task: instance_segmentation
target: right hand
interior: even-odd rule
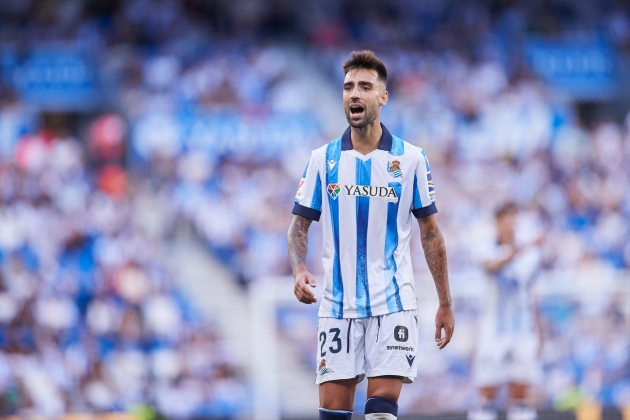
[[[301,302],[307,304],[311,304],[318,301],[317,300],[311,288],[316,288],[316,282],[313,276],[306,270],[298,272],[295,276],[294,293],[297,299]]]
[[[455,321],[451,305],[440,305],[438,308],[435,319],[436,330],[435,333],[435,340],[437,345],[440,350],[444,348],[451,340],[454,332]],[[446,335],[442,336],[442,331],[443,329]]]

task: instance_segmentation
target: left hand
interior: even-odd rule
[[[437,311],[435,321],[436,326],[435,339],[437,346],[442,349],[450,342],[454,331],[455,321],[451,306],[452,305],[440,305]],[[444,329],[445,335],[442,337],[442,329]]]

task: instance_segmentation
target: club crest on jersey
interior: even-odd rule
[[[341,185],[339,184],[328,184],[327,188],[327,192],[334,201],[336,199],[341,191]]]
[[[400,161],[396,160],[395,160],[391,162],[388,162],[387,169],[391,176],[395,178],[401,177],[404,175],[403,174],[400,167]]]

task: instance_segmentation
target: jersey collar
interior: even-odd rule
[[[382,134],[378,147],[379,150],[391,151],[392,145],[392,135],[385,126],[381,122]],[[353,150],[351,139],[351,127],[349,126],[342,136],[342,151]]]

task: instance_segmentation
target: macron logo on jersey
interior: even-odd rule
[[[387,202],[396,203],[398,202],[398,197],[394,188],[392,187],[367,186],[363,185],[353,185],[329,184],[327,189],[330,196],[335,201],[343,187],[343,191],[348,196],[371,197],[375,197],[384,198]]]

